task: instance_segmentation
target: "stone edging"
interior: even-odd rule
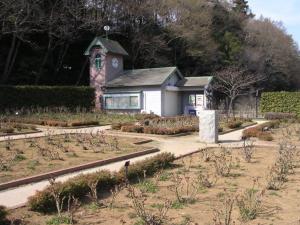
[[[147,136],[148,137],[176,137],[187,136],[193,133],[198,133],[196,132],[190,132],[180,133],[171,135],[167,135],[151,134],[143,133],[129,132],[125,132],[118,130],[114,130],[110,129],[105,131],[109,132],[107,133],[115,134],[132,135],[143,137]]]
[[[24,132],[17,133],[5,134],[1,134],[0,137],[7,137],[8,138],[13,136],[22,135],[33,134],[37,133],[41,133],[44,131],[37,130],[36,131]]]
[[[125,155],[107,159],[103,160],[100,160],[84,164],[78,166],[72,167],[65,169],[58,170],[33,176],[20,179],[0,184],[0,191],[5,190],[10,188],[14,188],[18,186],[24,185],[37,182],[48,179],[54,177],[80,171],[83,170],[88,169],[113,163],[137,157],[142,156],[153,153],[159,152],[160,150],[156,148],[152,148],[146,150]]]
[[[44,126],[40,125],[40,127],[45,129],[46,128],[54,128],[59,130],[59,129],[63,130],[64,129],[68,130],[68,129],[72,130],[73,129],[81,129],[90,128],[101,127],[108,126],[111,124],[101,124],[97,125],[90,125],[74,126],[61,127],[57,126]]]
[[[148,143],[154,141],[151,139],[143,139],[145,140],[135,142],[132,144],[136,145],[140,145]]]

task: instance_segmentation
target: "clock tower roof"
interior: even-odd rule
[[[128,54],[124,48],[116,41],[111,40],[99,37],[95,37],[93,41],[91,42],[89,46],[83,54],[87,56],[91,54],[91,50],[94,46],[98,46],[102,48],[103,48],[105,53],[111,53],[120,55],[124,56],[128,56]]]

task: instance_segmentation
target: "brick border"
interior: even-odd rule
[[[52,177],[54,177],[76,172],[83,170],[88,169],[113,163],[145,155],[158,152],[161,151],[157,148],[152,148],[146,150],[129,154],[122,156],[120,156],[103,160],[100,160],[84,164],[78,166],[72,167],[65,169],[58,170],[33,176],[20,179],[0,184],[0,191],[5,190],[10,188],[14,188],[19,186],[37,182],[44,180],[46,180]]]

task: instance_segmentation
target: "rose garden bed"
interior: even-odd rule
[[[57,224],[70,223],[71,214],[75,224],[103,224],[107,225],[116,224],[164,224],[168,225],[193,224],[213,225],[226,224],[246,225],[267,224],[298,224],[300,207],[298,201],[300,179],[299,158],[298,149],[294,147],[299,141],[297,134],[300,130],[300,126],[288,128],[283,128],[275,133],[282,134],[281,139],[285,141],[280,143],[281,148],[275,147],[254,147],[251,142],[247,142],[245,148],[218,148],[204,149],[193,155],[176,160],[169,166],[165,167],[170,161],[171,157],[160,155],[129,166],[128,174],[131,185],[121,185],[124,178],[124,168],[117,173],[110,175],[108,171],[88,176],[75,178],[63,184],[53,184],[46,191],[41,192],[31,199],[29,206],[9,211],[9,218],[19,219],[20,224],[38,225],[43,224]],[[38,211],[51,208],[55,211],[55,201],[51,200],[51,191],[55,187],[61,187],[66,197],[70,193],[86,193],[78,198],[77,203],[73,201],[72,210],[63,210],[61,217],[51,214],[42,214],[30,210]],[[88,194],[92,189],[85,185],[87,181],[92,181],[97,174],[99,181],[97,199],[93,198],[93,194]]]
[[[39,110],[28,111],[30,110],[20,111],[16,113],[18,114],[12,113],[2,114],[0,117],[0,122],[27,124],[40,125],[44,126],[67,127],[97,126],[120,122],[130,122],[137,121],[138,117],[133,115],[127,114],[109,114],[97,112],[88,112],[84,111],[73,112],[63,109],[54,111],[54,110],[41,109]]]
[[[0,136],[12,135],[21,134],[25,134],[39,132],[36,128],[36,127],[32,125],[28,125],[16,123],[8,123],[0,122]]]
[[[174,161],[170,154],[164,153],[129,165],[127,175],[131,184],[126,183],[124,167],[118,172],[101,171],[87,175],[75,177],[64,183],[58,183],[51,181],[52,185],[31,198],[28,206],[9,211],[8,219],[16,222],[11,224],[29,224],[33,225],[48,224],[71,224],[71,219],[74,224],[136,224],[160,224],[172,225],[189,224],[207,224],[211,225],[228,224],[244,225],[269,224],[297,224],[299,220],[299,206],[298,201],[300,178],[299,138],[300,124],[285,124],[278,129],[271,131],[278,142],[278,147],[254,147],[252,140],[246,142],[244,148],[212,148],[200,150],[200,152]],[[54,196],[58,196],[64,207],[60,209],[60,217],[56,212]],[[230,218],[227,222],[224,218]]]
[[[0,183],[2,183],[43,173],[79,165],[86,163],[124,155],[135,152],[146,150],[146,148],[142,145],[135,145],[134,143],[145,139],[129,138],[107,136],[100,132],[96,134],[77,134],[51,135],[47,137],[17,140],[13,140],[7,139],[0,143]]]
[[[195,132],[199,132],[199,121],[198,117],[192,116],[178,116],[174,117],[164,117],[150,118],[141,120],[137,123],[116,123],[112,124],[112,130],[120,130],[124,132],[141,133],[149,134],[166,135],[174,135]],[[238,118],[234,118],[228,119],[222,118],[219,124],[219,133],[226,133],[252,125],[256,124],[248,119]]]

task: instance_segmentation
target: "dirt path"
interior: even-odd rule
[[[197,134],[195,134],[177,137],[165,137],[149,135],[127,134],[118,134],[119,136],[142,137],[146,137],[150,138],[154,141],[146,144],[150,146],[159,148],[161,151],[159,152],[172,152],[176,157],[189,154],[198,150],[205,147],[217,147],[219,144],[210,144],[200,143]],[[48,180],[35,183],[17,187],[17,188],[6,190],[0,192],[0,204],[10,208],[18,207],[26,203],[28,197],[34,195],[37,190],[43,190],[48,184]],[[72,177],[76,176],[82,173],[89,173],[97,171],[97,170],[106,169],[113,171],[119,170],[123,166],[125,161],[114,163],[107,165],[86,170],[57,177],[57,181],[63,181],[67,180]],[[242,145],[241,139],[243,130],[240,130],[218,136],[221,144],[233,147]],[[87,133],[94,132],[101,130],[105,130],[109,129],[109,125],[104,127],[98,127],[79,129],[52,129],[52,134],[56,134],[85,132]],[[41,137],[36,135],[46,136],[48,131],[43,131],[43,133],[35,134],[24,136],[15,136],[11,139],[17,139],[35,137]],[[159,153],[155,153],[148,155],[139,157],[129,160],[133,162],[144,159],[150,156],[154,155]],[[112,132],[106,132],[111,135],[115,135]],[[259,124],[265,121],[258,121]],[[255,143],[258,144],[264,144],[262,143]]]

